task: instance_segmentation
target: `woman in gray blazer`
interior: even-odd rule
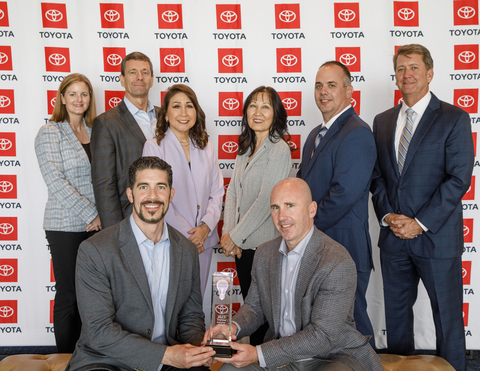
[[[68,76],[61,83],[57,93],[53,114],[49,122],[41,127],[35,139],[35,149],[41,172],[48,189],[48,198],[45,210],[43,224],[50,249],[56,283],[56,290],[53,317],[57,349],[58,353],[72,353],[80,334],[81,322],[77,307],[75,291],[75,266],[78,248],[81,242],[102,228],[96,209],[91,178],[91,167],[90,140],[91,126],[96,115],[95,100],[91,83],[84,75],[74,73]]]
[[[277,182],[288,177],[291,169],[291,151],[287,141],[290,137],[288,133],[287,120],[287,113],[278,94],[273,88],[262,86],[253,91],[246,99],[243,107],[242,132],[239,138],[239,149],[230,183],[227,190],[224,213],[223,235],[220,243],[226,256],[235,257],[236,266],[243,297],[247,295],[251,280],[251,271],[256,248],[261,244],[274,238],[279,235],[272,222],[270,211],[270,193]],[[251,335],[251,345],[260,344],[263,340],[263,336],[259,332],[258,336]]]

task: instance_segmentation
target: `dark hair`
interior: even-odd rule
[[[61,96],[65,96],[64,95],[68,87],[74,83],[83,82],[86,84],[89,91],[90,98],[90,102],[89,106],[83,115],[85,122],[87,126],[92,126],[94,120],[96,116],[96,109],[95,98],[92,86],[88,78],[81,74],[77,73],[73,73],[65,77],[62,81],[58,89],[54,109],[50,121],[58,122],[67,121],[69,122],[69,115],[64,104],[62,103]]]
[[[319,69],[320,69],[323,67],[332,66],[336,66],[340,67],[343,71],[345,75],[345,79],[344,86],[350,86],[351,84],[351,74],[348,68],[342,63],[338,61],[332,60],[333,61],[328,61],[322,64]]]
[[[136,176],[138,172],[144,170],[155,169],[167,172],[167,182],[170,189],[172,188],[173,178],[172,168],[168,163],[161,159],[157,157],[151,156],[153,157],[141,157],[134,161],[129,168],[129,187],[131,190],[135,186],[136,180]]]
[[[396,53],[393,58],[394,65],[394,69],[396,72],[397,60],[399,55],[403,55],[408,56],[412,54],[417,54],[421,55],[427,70],[433,69],[434,63],[433,65],[433,60],[429,51],[427,48],[419,44],[407,44],[409,45],[404,45],[398,49]]]
[[[205,114],[198,102],[195,92],[188,86],[181,84],[177,84],[170,87],[167,93],[164,97],[158,116],[156,127],[156,136],[157,144],[159,144],[164,137],[169,125],[165,118],[172,97],[179,93],[184,93],[194,105],[197,115],[195,124],[189,131],[189,136],[197,147],[201,149],[205,148],[208,142],[208,135],[206,131]]]
[[[253,99],[258,95],[256,94],[267,93],[273,108],[274,115],[272,123],[270,127],[268,137],[272,142],[276,142],[280,140],[287,142],[290,138],[288,131],[287,120],[287,112],[276,90],[271,87],[261,86],[250,93],[246,99],[242,111],[242,131],[239,137],[239,147],[238,154],[241,155],[248,153],[250,154],[254,153],[256,144],[256,135],[253,129],[250,128],[248,124],[247,113],[248,107]]]
[[[125,73],[126,63],[131,60],[138,60],[148,62],[150,67],[151,75],[152,77],[153,75],[153,66],[151,61],[149,57],[144,54],[140,52],[133,52],[129,54],[122,60],[121,65],[121,75],[125,77]]]

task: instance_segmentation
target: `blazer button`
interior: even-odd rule
[[[403,187],[399,186],[398,189],[399,190],[403,190]]]
[[[147,334],[149,334],[150,335],[152,331],[150,330],[152,329],[147,329]]]
[[[197,210],[199,210],[200,209],[200,205],[197,205]]]
[[[399,210],[397,210],[397,214],[401,214],[401,211]]]

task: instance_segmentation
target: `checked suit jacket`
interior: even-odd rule
[[[252,283],[244,304],[232,319],[241,327],[237,338],[249,335],[267,320],[270,326],[261,347],[267,367],[272,370],[285,364],[312,357],[331,360],[337,360],[347,364],[355,370],[382,371],[382,364],[368,342],[368,338],[356,331],[353,316],[353,310],[356,281],[356,271],[355,264],[345,248],[314,227],[313,235],[308,243],[302,259],[296,284],[295,301],[295,313],[296,333],[290,336],[280,338],[279,331],[281,300],[281,289],[282,255],[278,250],[283,238],[279,237],[263,244],[257,249],[252,270]]]
[[[67,370],[74,371],[84,366],[99,363],[114,365],[123,370],[136,370],[157,371],[165,352],[167,345],[152,342],[151,338],[155,320],[151,294],[143,262],[130,222],[130,218],[126,218],[121,223],[103,230],[81,244],[78,253],[76,272],[76,287],[79,312],[82,320],[82,331]],[[165,337],[168,345],[183,343],[200,345],[205,331],[200,286],[198,251],[194,244],[186,239],[182,234],[167,224],[170,243],[170,268],[165,317]]]
[[[474,160],[474,153],[470,119],[468,114],[461,109],[441,101],[433,94],[413,136],[401,176],[398,170],[394,139],[396,123],[401,106],[400,104],[380,114],[375,118],[373,131],[377,147],[378,155],[371,186],[372,199],[376,214],[380,222],[387,213],[400,213],[411,218],[417,218],[429,231],[412,240],[403,240],[396,237],[388,227],[381,228],[378,244],[381,249],[391,253],[399,251],[406,242],[417,256],[440,259],[458,257],[463,253],[463,219],[461,199],[470,186]]]
[[[135,160],[141,157],[146,138],[122,99],[120,104],[95,118],[93,125],[91,139],[92,163],[92,180],[97,208],[103,228],[116,224],[132,213],[132,205],[127,198],[126,191],[128,187],[128,169]],[[158,114],[159,107],[155,107],[156,113]]]

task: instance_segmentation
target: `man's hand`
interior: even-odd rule
[[[386,216],[384,220],[390,227],[395,236],[402,239],[412,239],[423,233],[423,230],[416,220],[401,214],[395,214],[391,213]]]
[[[224,363],[229,363],[238,368],[247,366],[253,363],[258,363],[258,356],[256,347],[248,344],[244,344],[232,342],[230,342],[230,347],[238,352],[231,357],[233,358],[221,358],[220,360]]]
[[[162,364],[171,366],[182,369],[201,366],[204,365],[208,367],[214,362],[212,357],[216,354],[211,347],[198,347],[188,344],[180,344],[173,346],[168,346],[162,359]]]
[[[215,327],[207,329],[204,336],[204,340],[202,341],[202,345],[205,346],[212,337],[214,338],[218,336],[220,334],[222,334],[225,339],[228,339],[228,326],[226,325],[216,325]],[[236,334],[238,330],[237,326],[233,323],[231,324],[232,330],[232,340],[236,340]]]

